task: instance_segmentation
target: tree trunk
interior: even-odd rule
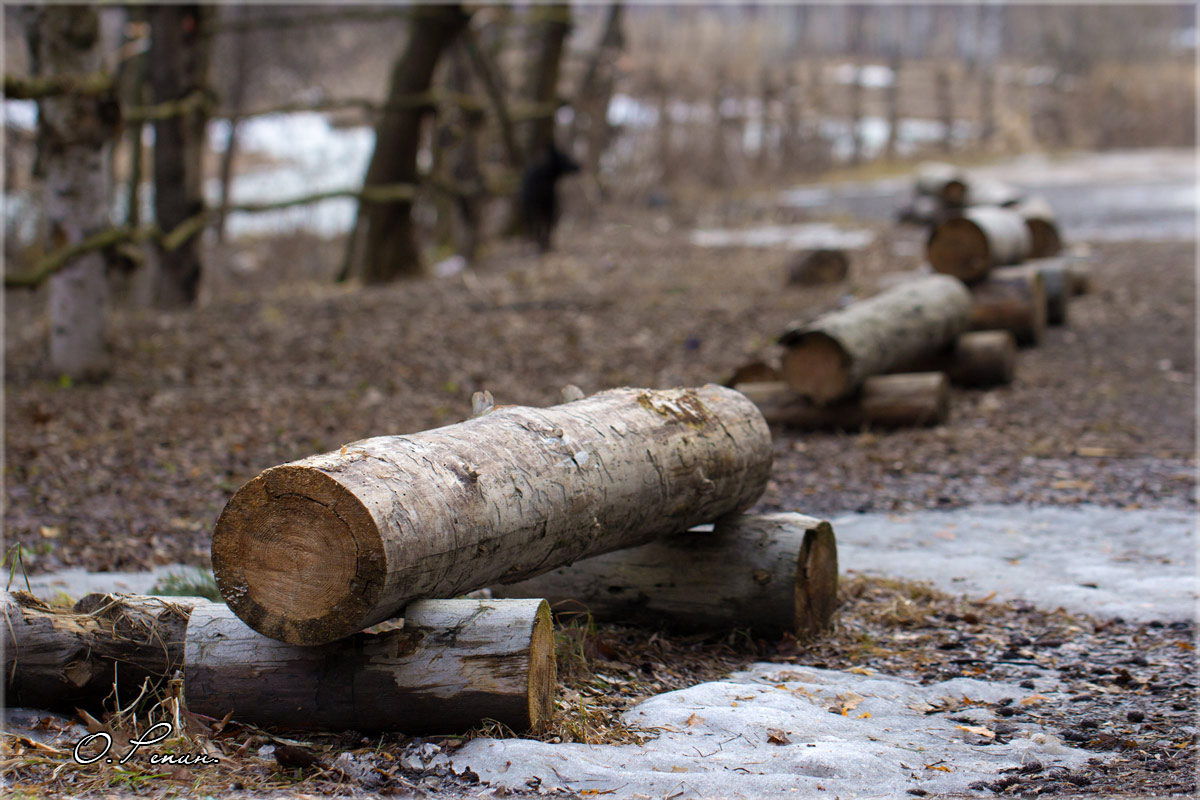
[[[531,15],[536,19],[540,33],[537,53],[531,61],[527,93],[530,101],[538,106],[558,106],[558,85],[565,40],[572,27],[570,6],[564,2],[532,7]],[[540,115],[528,122],[524,144],[524,160],[527,165],[554,141],[555,114],[546,115]]]
[[[206,146],[207,110],[204,103],[195,103],[185,114],[155,121],[154,173],[156,222],[161,230],[169,231],[204,210],[203,181],[203,158]],[[156,5],[151,10],[150,81],[154,103],[177,102],[209,91],[208,78],[209,58],[207,37],[203,33],[204,21],[213,11],[200,5]],[[158,245],[159,278],[157,304],[168,309],[194,304],[197,299],[202,270],[198,248],[198,232],[171,250]]]
[[[954,108],[951,77],[948,68],[940,68],[936,74],[936,85],[935,89],[942,128],[942,150],[946,153],[952,152],[954,148],[953,137]]]
[[[992,207],[974,207],[966,210],[962,216],[946,220],[938,224],[931,233],[927,246],[927,259],[936,271],[954,276],[969,284],[983,280],[994,267],[1019,263],[1029,255],[1032,244],[1028,228],[1022,217],[1015,210]]]
[[[986,280],[972,287],[973,302],[970,315],[970,329],[975,330],[1005,330],[1011,332],[1020,346],[1035,346],[1043,336],[1047,320],[1047,302],[1042,275],[1035,269],[1026,266],[995,269]]]
[[[892,81],[886,89],[886,101],[888,124],[888,134],[885,147],[885,157],[889,160],[895,159],[897,155],[897,147],[901,117],[900,90],[900,74],[902,61],[897,48],[890,58],[890,66],[892,73]]]
[[[98,94],[68,93],[45,97],[38,101],[38,159],[43,180],[45,229],[52,249],[74,245],[109,227],[109,153],[119,120],[119,108],[110,91]],[[49,279],[50,367],[55,373],[77,380],[95,380],[105,377],[109,369],[107,342],[108,288],[105,273],[105,258],[101,252],[89,252],[74,259]],[[30,58],[40,74],[48,77],[99,72],[103,57],[97,9],[85,6],[49,6],[35,10],[29,29]]]
[[[736,387],[757,406],[769,423],[808,430],[857,430],[865,427],[893,428],[935,425],[945,421],[949,411],[949,380],[943,372],[883,375],[868,378],[858,396],[830,405],[817,405],[806,399],[784,382],[745,384]]]
[[[694,530],[678,533],[643,546],[597,556],[516,584],[492,587],[494,597],[545,597],[556,610],[584,610],[597,620],[622,621],[641,617],[655,624],[682,631],[714,631],[749,628],[755,636],[778,640],[785,632],[803,639],[830,627],[837,596],[837,552],[834,531],[828,522],[792,513],[724,517],[708,531]]]
[[[553,628],[548,604],[543,600],[423,600],[407,607],[402,627],[361,633],[344,642],[316,647],[301,647],[274,641],[251,630],[224,605],[207,603],[193,611],[186,633],[185,690],[189,710],[219,719],[232,712],[237,720],[263,726],[368,732],[401,731],[407,734],[459,734],[491,718],[521,732],[543,728],[553,714],[556,685]]]
[[[231,96],[226,100],[230,113],[228,120],[229,130],[225,149],[222,155],[220,165],[220,194],[218,215],[215,224],[216,234],[219,242],[225,240],[228,211],[233,173],[233,166],[237,151],[238,131],[245,102],[246,87],[251,78],[247,69],[249,45],[248,38],[244,31],[238,31],[233,34],[236,38],[234,46],[234,79]],[[234,6],[231,10],[237,19],[245,18],[247,6]]]
[[[945,372],[953,385],[973,388],[983,388],[1011,383],[1015,374],[1017,342],[1009,331],[977,331],[961,334],[952,346],[921,358],[901,368],[896,372],[915,372],[932,371]]]
[[[1030,233],[1031,241],[1030,258],[1044,258],[1057,255],[1061,250],[1062,244],[1053,210],[1047,201],[1041,196],[1034,196],[1015,206],[1014,210],[1023,218]]]
[[[429,109],[400,103],[400,99],[428,92],[439,56],[465,27],[468,19],[460,5],[415,5],[407,47],[392,69],[388,97],[389,103],[376,128],[376,144],[364,182],[366,186],[389,184],[416,184],[419,180],[417,161],[422,122]],[[366,283],[376,284],[422,274],[422,267],[409,200],[374,202],[364,199],[360,204],[357,226],[362,226],[361,273]],[[353,258],[360,257],[356,249],[348,244]],[[352,232],[350,243],[357,240]]]
[[[902,284],[873,297],[825,315],[810,324],[793,328],[783,334],[779,342],[788,348],[783,358],[782,373],[796,392],[817,404],[824,404],[850,396],[869,376],[881,374],[946,345],[965,329],[971,312],[971,295],[959,280],[939,275],[925,277]]]
[[[770,431],[751,403],[731,389],[709,387],[660,391],[618,389],[549,409],[507,406],[459,424],[409,436],[378,437],[350,444],[337,451],[267,470],[241,488],[222,512],[213,535],[213,563],[218,585],[231,608],[254,629],[274,638],[297,644],[317,644],[336,640],[400,613],[409,602],[422,597],[446,597],[533,576],[587,556],[627,547],[749,507],[764,491],[771,464]]]
[[[90,595],[79,601],[73,612],[56,612],[32,596],[21,592],[0,594],[6,619],[3,633],[7,704],[47,709],[73,711],[77,706],[100,711],[108,698],[125,705],[137,698],[145,681],[163,684],[182,666],[184,631],[191,607],[206,601],[196,598],[119,597],[108,595]]]

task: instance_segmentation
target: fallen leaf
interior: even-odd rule
[[[768,729],[767,742],[774,745],[786,745],[792,743],[784,731],[777,729]]]
[[[1025,706],[1036,705],[1048,699],[1046,696],[1039,694],[1035,694],[1020,700],[1018,705]]]
[[[686,726],[693,727],[700,724],[702,724],[705,720],[701,717],[694,713],[689,716],[685,722]]]
[[[868,712],[864,712],[858,716],[859,719],[863,719],[870,718],[873,716]]]
[[[952,768],[943,765],[935,764],[926,764],[924,769],[945,772],[953,772]]]
[[[989,739],[994,739],[996,734],[992,731],[982,726],[956,725],[956,728],[965,732],[983,737]]]
[[[859,666],[855,666],[850,668],[845,671],[849,673],[867,676],[874,674],[873,671],[867,668]]]

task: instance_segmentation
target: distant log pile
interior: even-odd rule
[[[913,202],[901,211],[901,220],[930,224],[925,256],[934,274],[894,272],[881,293],[787,329],[777,340],[783,351],[778,361],[758,360],[736,369],[727,383],[753,400],[769,423],[807,430],[830,429],[890,428],[938,424],[949,416],[949,384],[969,388],[1003,387],[1015,379],[1018,346],[1034,346],[1043,339],[1047,326],[1066,324],[1069,299],[1088,290],[1088,273],[1078,258],[1057,255],[1063,246],[1050,204],[1005,183],[973,179],[952,164],[925,164],[916,172]],[[806,259],[794,268],[804,274],[814,270]]]

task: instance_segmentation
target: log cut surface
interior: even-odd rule
[[[495,597],[545,597],[557,610],[586,611],[596,619],[624,621],[636,617],[680,631],[749,629],[757,636],[778,639],[784,632],[806,638],[828,628],[837,603],[837,552],[834,531],[828,522],[793,513],[729,516],[712,525],[668,536],[653,543],[592,558],[516,584],[493,587]]]
[[[581,558],[642,543],[750,507],[764,491],[771,466],[770,432],[754,405],[730,388],[710,387],[659,391],[620,388],[549,409],[508,406],[462,423],[414,435],[381,437],[348,444],[340,450],[267,470],[238,491],[219,518],[213,538],[213,561],[218,587],[234,612],[259,632],[288,643],[317,644],[335,640],[397,615],[415,598],[451,596],[535,575]]]
[[[883,374],[946,346],[967,327],[971,309],[971,295],[959,280],[946,275],[931,275],[899,285],[876,296],[823,316],[810,324],[789,329],[779,340],[787,349],[783,358],[783,376],[796,392],[818,404],[825,404],[850,396],[870,376]]]
[[[402,627],[375,633],[361,633],[346,641],[318,647],[303,647],[275,641],[254,632],[220,603],[196,607],[187,628],[185,684],[189,709],[220,719],[231,712],[236,719],[264,726],[334,730],[401,731],[408,733],[460,733],[491,718],[519,731],[540,729],[553,714],[555,686],[553,627],[549,607],[543,600],[460,600],[419,601],[410,606]]]
[[[1005,330],[1011,332],[1020,346],[1032,346],[1038,344],[1043,337],[1047,323],[1047,303],[1043,277],[1038,269],[1027,266],[996,269],[988,279],[972,287],[973,301],[970,319],[971,330]]]

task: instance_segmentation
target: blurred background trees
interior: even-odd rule
[[[70,320],[103,318],[107,293],[121,302],[180,309],[237,284],[254,268],[244,243],[271,240],[274,258],[295,260],[297,276],[329,281],[340,275],[374,283],[475,263],[511,229],[511,200],[527,160],[551,139],[585,166],[567,201],[576,212],[614,201],[663,205],[693,193],[808,180],[834,169],[889,170],[930,156],[966,160],[1037,150],[1192,146],[1195,138],[1195,15],[1192,6],[954,5],[699,6],[636,5],[326,6],[105,6],[94,9],[96,38],[68,37],[60,61],[47,57],[36,37],[80,12],[49,6],[37,14],[6,6],[5,225],[6,286],[40,287],[88,270],[86,315],[71,304]],[[68,224],[49,198],[87,147],[90,216]],[[64,142],[54,119],[63,108],[89,109],[106,97],[111,114]],[[67,357],[52,348],[54,370],[82,378],[93,373],[93,356]],[[96,340],[102,327],[91,323],[74,341]],[[40,294],[19,294],[10,303],[45,303]]]

